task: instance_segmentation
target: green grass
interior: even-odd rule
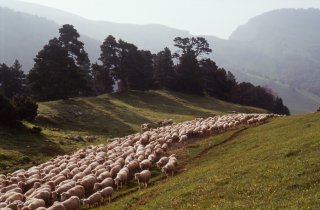
[[[95,135],[98,139],[93,143],[106,143],[107,138],[121,136],[140,131],[140,124],[147,122],[154,123],[159,120],[170,118],[177,122],[185,121],[198,117],[206,117],[215,114],[220,114],[227,113],[231,111],[246,112],[265,112],[264,110],[232,104],[223,101],[208,97],[201,97],[163,91],[154,91],[142,92],[134,91],[128,93],[104,95],[98,97],[86,98],[77,98],[68,100],[64,100],[39,103],[39,114],[36,121],[33,124],[25,123],[25,127],[40,126],[43,130],[40,135],[32,134],[27,128],[23,129],[12,129],[0,127],[0,173],[9,172],[22,167],[26,167],[43,162],[59,154],[69,153],[79,148],[89,144],[89,142],[79,143],[70,140],[69,137],[77,135]]]
[[[320,113],[316,114],[298,115],[274,120],[264,125],[247,129],[241,132],[229,141],[223,144],[235,131],[230,131],[224,134],[209,138],[196,140],[186,147],[172,152],[176,153],[181,167],[180,172],[172,178],[161,180],[158,173],[154,174],[151,186],[147,189],[136,191],[136,184],[130,187],[135,192],[125,195],[121,195],[122,191],[116,193],[114,201],[101,207],[96,208],[97,210],[108,209],[184,209],[289,209],[319,209],[320,205]]]
[[[217,136],[203,139],[195,139],[185,147],[170,152],[177,154],[180,166],[178,174],[168,179],[164,179],[158,169],[152,169],[152,179],[150,188],[138,191],[137,184],[132,181],[121,190],[116,192],[112,203],[104,205],[96,209],[211,209],[320,209],[320,113],[316,114],[297,115],[273,120],[266,124],[244,130],[240,128]],[[185,95],[160,91],[149,91],[147,92],[132,92],[125,94],[104,95],[93,98],[79,98],[63,101],[54,101],[39,104],[39,116],[34,124],[25,123],[25,127],[39,126],[43,128],[43,132],[39,135],[33,134],[27,129],[19,129],[0,128],[0,172],[6,172],[40,163],[56,155],[68,153],[91,143],[77,143],[72,141],[67,138],[74,135],[96,135],[99,139],[93,144],[106,143],[107,138],[126,135],[140,130],[140,124],[146,122],[153,123],[160,119],[171,118],[178,122],[192,119],[196,117],[205,117],[215,114],[227,113],[231,111],[248,112],[264,112],[263,110],[235,105],[211,98]],[[52,130],[57,127],[59,131]]]

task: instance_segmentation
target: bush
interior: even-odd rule
[[[15,124],[18,119],[17,113],[16,113],[15,109],[8,99],[4,96],[0,94],[0,125],[11,125]]]
[[[31,128],[30,131],[32,133],[36,134],[40,134],[42,130],[42,128],[40,127],[35,126]]]
[[[37,112],[38,106],[34,100],[27,96],[22,96],[18,95],[20,96],[14,96],[13,101],[13,105],[16,110],[19,120],[33,121],[37,115]]]

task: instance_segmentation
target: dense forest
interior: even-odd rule
[[[212,51],[206,39],[199,37],[184,38],[178,37],[173,40],[178,51],[173,53],[167,48],[153,55],[150,51],[140,49],[136,46],[123,40],[117,40],[111,35],[106,38],[101,46],[101,52],[99,60],[91,65],[88,54],[84,49],[84,43],[79,40],[80,36],[76,29],[71,25],[65,24],[59,30],[59,36],[50,40],[38,53],[34,59],[35,63],[28,75],[24,75],[18,60],[11,67],[4,63],[0,65],[0,98],[1,108],[0,112],[1,118],[17,120],[33,120],[36,115],[37,107],[35,101],[45,101],[69,98],[79,96],[91,96],[118,91],[140,90],[144,91],[152,89],[164,89],[198,95],[208,95],[220,99],[244,105],[249,105],[263,108],[275,113],[290,115],[289,111],[280,98],[274,95],[271,90],[248,83],[238,83],[235,77],[231,72],[217,66],[208,56]]]

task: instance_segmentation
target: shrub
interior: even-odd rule
[[[30,131],[32,133],[36,134],[40,134],[42,130],[42,128],[40,127],[35,126],[31,128]]]
[[[0,94],[0,125],[11,125],[15,124],[18,118],[17,114],[14,107],[13,106],[8,99],[4,96]]]
[[[19,96],[14,96],[13,101],[13,106],[15,107],[19,120],[33,121],[37,115],[37,112],[38,106],[35,101],[30,98],[30,97],[22,95],[17,95]]]

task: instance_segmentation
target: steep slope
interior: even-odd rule
[[[0,62],[4,62],[9,65],[12,64],[15,59],[19,60],[23,66],[23,70],[28,71],[33,67],[33,60],[38,52],[52,38],[58,36],[58,30],[61,26],[50,20],[36,16],[14,11],[7,8],[0,7],[0,15],[1,19],[0,24]],[[85,48],[89,54],[91,60],[95,61],[98,58],[100,42],[88,37],[82,34],[80,39],[85,43]]]
[[[318,39],[320,32],[319,28],[314,26],[320,21],[320,10],[316,9],[301,10],[287,9],[283,9],[270,12],[251,19],[247,24],[238,28],[230,37],[230,39],[240,41],[254,46],[267,56],[273,60],[268,66],[261,66],[261,74],[267,75],[271,78],[276,78],[298,87],[311,91],[317,94],[320,93],[319,83],[320,79],[320,63],[319,59],[320,53],[320,43]]]
[[[136,183],[130,183],[130,187],[126,188],[115,194],[113,202],[97,209],[208,209],[317,209],[320,204],[320,158],[318,154],[320,147],[319,137],[320,119],[320,113],[312,114],[291,116],[272,120],[266,124],[256,127],[231,131],[224,134],[202,140],[196,140],[183,149],[170,151],[178,156],[180,169],[177,175],[168,179],[162,178],[158,171],[154,170],[150,188],[138,191]]]
[[[320,32],[319,28],[316,26],[320,20],[320,10],[316,9],[283,9],[266,13],[252,19],[246,24],[240,27],[230,36],[230,40],[240,42],[245,47],[243,51],[246,52],[248,48],[255,49],[256,56],[251,59],[246,60],[241,66],[244,72],[277,81],[296,89],[304,90],[319,96],[320,92],[319,84],[320,80],[320,63],[319,59],[320,53],[320,43],[318,39]],[[318,99],[314,101],[320,102]]]
[[[105,143],[108,138],[121,136],[140,131],[140,124],[148,122],[155,126],[155,122],[162,119],[172,119],[177,122],[190,120],[196,117],[206,117],[215,114],[220,114],[227,113],[231,111],[260,113],[265,111],[260,109],[233,104],[208,97],[193,96],[184,94],[159,91],[149,91],[147,92],[132,92],[124,94],[113,94],[90,98],[77,98],[68,100],[47,102],[39,104],[39,114],[34,124],[25,123],[26,127],[39,126],[44,129],[40,135],[31,133],[27,128],[18,130],[0,127],[0,173],[6,171],[12,171],[18,168],[33,165],[46,160],[55,155],[67,153],[76,149],[92,143],[87,141],[83,142],[72,141],[70,138],[78,135],[82,136],[91,135],[98,137],[94,144]]]
[[[316,9],[310,9],[306,10],[302,9],[297,10],[293,9],[283,9],[269,12],[251,19],[248,23],[240,27],[231,35],[229,40],[224,40],[210,36],[205,36],[214,50],[212,57],[218,64],[232,71],[240,81],[249,81],[257,85],[266,86],[273,89],[275,93],[282,97],[290,109],[292,113],[308,112],[316,110],[320,103],[319,88],[320,76],[320,67],[319,56],[320,42],[317,40],[320,35],[320,31],[316,25],[320,20],[320,10]]]

